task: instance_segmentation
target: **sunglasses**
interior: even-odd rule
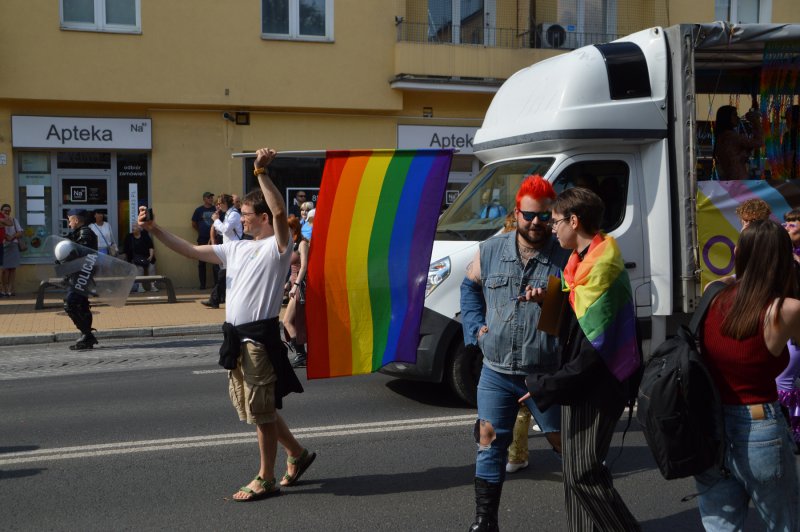
[[[530,222],[534,220],[537,216],[541,222],[546,223],[550,221],[551,217],[551,212],[547,211],[540,212],[534,211],[525,211],[519,210],[520,213],[525,221]]]

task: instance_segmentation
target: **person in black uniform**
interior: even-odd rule
[[[70,350],[82,350],[91,349],[98,342],[93,333],[92,323],[93,319],[88,299],[88,291],[85,287],[90,286],[91,283],[80,283],[78,278],[83,272],[70,274],[67,284],[68,289],[64,301],[64,308],[66,313],[80,331],[82,335],[75,344],[70,346]],[[67,238],[80,245],[93,250],[98,250],[98,240],[96,235],[87,224],[89,213],[83,209],[70,209],[68,213],[68,225],[71,231]]]

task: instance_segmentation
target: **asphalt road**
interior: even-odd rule
[[[305,382],[306,393],[288,396],[283,414],[303,445],[318,452],[318,459],[296,486],[285,490],[282,497],[245,504],[233,502],[229,496],[257,473],[257,450],[253,428],[238,421],[227,399],[226,376],[216,365],[219,336],[213,337],[104,341],[102,348],[86,353],[70,353],[64,343],[0,348],[0,529],[5,530],[428,530],[466,530],[474,517],[473,479],[475,446],[471,435],[475,412],[450,398],[441,387],[395,380],[380,374]],[[682,503],[680,498],[695,491],[691,480],[664,481],[657,472],[635,421],[625,440],[623,454],[615,460],[625,423],[620,423],[610,458],[617,486],[646,531],[701,530],[695,501]],[[502,530],[560,531],[565,529],[560,464],[540,435],[530,432],[531,468],[507,477],[501,507]]]

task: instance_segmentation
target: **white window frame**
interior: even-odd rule
[[[289,5],[289,33],[263,33],[263,14],[264,4],[262,0],[261,5],[262,16],[260,20],[262,33],[261,34],[262,39],[277,40],[313,41],[320,42],[334,42],[334,0],[325,0],[325,35],[321,36],[300,34],[300,25],[299,18],[300,0],[287,0]]]
[[[772,7],[772,0],[754,0],[758,2],[758,23],[762,24],[771,23]],[[739,0],[727,0],[727,4],[728,18],[724,21],[738,24],[738,14]]]
[[[483,14],[484,16],[484,29],[483,42],[482,46],[489,47],[495,46],[496,42],[496,0],[484,0]],[[452,0],[451,13],[452,35],[452,44],[461,44],[461,4],[460,0]]]
[[[59,0],[59,11],[62,30],[67,30],[90,31],[116,33],[141,34],[141,0],[134,0],[136,21],[135,25],[106,24],[105,0],[93,0],[94,4],[94,14],[95,22],[91,23],[73,22],[64,20],[64,0]]]

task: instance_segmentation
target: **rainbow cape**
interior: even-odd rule
[[[415,363],[421,317],[434,234],[448,177],[453,150],[367,150],[363,151],[328,151],[315,216],[307,279],[306,312],[308,339],[308,379],[371,373],[392,361]]]
[[[577,252],[573,252],[564,270],[563,282],[569,293],[569,300],[582,330],[614,376],[621,382],[633,374],[639,367],[641,360],[636,335],[636,318],[629,278],[621,254],[614,238],[599,233],[594,238],[583,261],[579,260]]]

